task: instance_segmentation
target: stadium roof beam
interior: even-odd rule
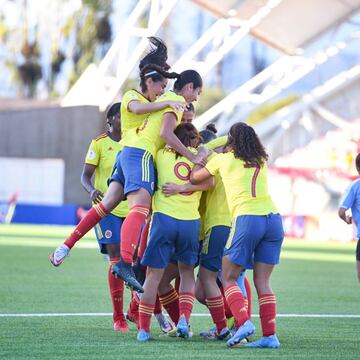
[[[189,67],[195,69],[203,76],[210,72],[210,70],[224,58],[226,54],[230,52],[237,44],[249,34],[252,28],[260,24],[283,0],[268,0],[248,19],[240,22],[234,18],[221,18],[214,23],[212,27],[205,32],[195,44],[174,64],[173,69],[176,71],[182,71]],[[196,61],[195,58],[202,52],[206,50],[209,45],[213,47],[208,53],[204,61]]]
[[[308,57],[302,56],[284,56],[245,83],[196,119],[196,125],[199,127],[206,125],[220,116],[218,123],[220,132],[231,125],[235,121],[228,120],[238,105],[248,103],[253,109],[259,104],[267,101],[274,97],[311,72],[317,67],[322,65],[335,56],[342,52],[351,42],[360,40],[360,32],[356,31],[349,36],[345,41],[342,41],[323,49]],[[265,86],[260,94],[254,94],[255,89],[261,86]],[[252,103],[248,102],[252,99]]]
[[[113,101],[124,82],[148,45],[147,36],[154,36],[178,1],[176,0],[139,0],[105,56],[98,66],[94,64],[90,64],[74,85],[62,100],[61,105],[66,106],[91,105],[99,106],[103,111],[111,101]],[[148,22],[147,28],[138,28],[137,23],[145,16]],[[129,51],[129,45],[133,39],[137,40],[137,45],[134,50]]]

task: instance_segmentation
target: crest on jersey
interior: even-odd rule
[[[110,230],[106,230],[105,233],[105,238],[109,239],[110,238],[112,237],[112,231]]]
[[[138,99],[137,95],[133,93],[131,94],[129,94],[129,98],[132,99]]]
[[[88,159],[93,160],[96,158],[96,154],[94,150],[90,149],[92,150],[89,150],[88,154],[87,158],[88,156]]]

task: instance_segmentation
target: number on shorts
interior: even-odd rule
[[[245,163],[244,168],[255,168],[255,170],[252,178],[251,187],[251,191],[252,197],[256,197],[256,183],[258,175],[260,171],[260,169],[259,165],[253,164],[246,164]]]
[[[191,168],[189,164],[185,162],[178,162],[174,167],[174,173],[177,178],[184,181],[188,181],[190,180]],[[181,195],[189,196],[194,192],[180,192]],[[183,176],[180,172],[180,168],[185,168],[186,172],[185,176],[184,174]]]

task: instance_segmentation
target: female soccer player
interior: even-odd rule
[[[118,201],[126,195],[129,202],[130,212],[122,229],[121,260],[113,266],[113,271],[118,277],[123,278],[128,285],[136,290],[144,291],[136,279],[131,265],[144,221],[148,215],[155,186],[154,159],[157,151],[167,143],[176,151],[194,163],[203,162],[203,156],[195,154],[185,147],[175,135],[174,130],[181,120],[182,112],[168,107],[151,114],[147,118],[139,128],[128,133],[123,142],[124,147],[116,163],[116,169],[111,180],[117,185],[113,187]],[[168,73],[156,66],[149,66],[144,68],[142,72],[155,71],[168,78],[176,78],[173,91],[169,91],[156,101],[163,101],[170,100],[190,103],[197,100],[202,88],[202,80],[199,74],[193,70],[188,70],[181,73]],[[107,211],[114,206],[113,198],[105,196],[102,204]]]
[[[81,180],[82,185],[89,194],[93,204],[100,203],[107,188],[107,180],[111,175],[116,156],[120,148],[119,142],[121,138],[120,109],[120,103],[114,103],[109,109],[106,117],[107,119],[108,131],[101,135],[91,142],[86,157],[82,173]],[[123,202],[118,206],[106,217],[101,220],[95,229],[96,236],[98,241],[101,253],[109,255],[110,261],[110,266],[108,274],[108,281],[113,308],[113,316],[114,330],[119,331],[129,331],[123,312],[123,302],[124,284],[122,280],[114,277],[111,273],[111,265],[115,263],[119,260],[120,253],[119,240],[121,227],[124,220],[128,213],[128,209],[127,202]],[[49,258],[54,266],[59,266],[62,262],[57,262],[53,255]],[[91,180],[95,172],[95,183]]]
[[[189,321],[194,299],[194,289],[195,283],[193,270],[198,257],[198,242],[200,225],[198,208],[201,195],[201,191],[181,193],[167,198],[160,190],[155,192],[153,203],[153,215],[148,244],[143,257],[142,264],[148,267],[139,309],[140,327],[137,338],[140,342],[150,340],[150,324],[159,285],[165,270],[169,264],[171,259],[175,259],[178,264],[180,274],[179,307],[181,316],[177,326],[177,333],[183,337],[189,337]],[[156,163],[158,174],[159,188],[168,181],[180,184],[188,182],[193,163],[187,157],[183,156],[172,147],[167,146],[156,153]],[[191,124],[185,123],[178,126],[174,132],[179,141],[184,146],[192,153],[196,153],[195,149],[198,145],[200,138],[196,128]],[[205,190],[212,186],[212,181],[208,181],[198,186],[197,190]]]
[[[267,190],[267,163],[268,156],[253,128],[243,123],[236,123],[231,127],[228,137],[225,153],[219,154],[212,159],[203,167],[196,165],[191,174],[191,182],[197,184],[219,173],[224,184],[226,196],[233,220],[231,232],[226,248],[222,264],[222,281],[227,302],[235,318],[240,326],[234,335],[227,342],[228,347],[232,347],[240,343],[242,339],[255,333],[255,327],[249,318],[245,306],[243,295],[237,284],[237,280],[241,271],[245,268],[254,268],[254,283],[258,294],[260,310],[260,316],[263,333],[263,337],[252,343],[247,344],[248,347],[255,347],[278,348],[280,344],[275,334],[276,304],[275,296],[270,286],[270,278],[274,265],[278,263],[284,234],[281,218],[276,209]]]
[[[137,128],[150,113],[169,107],[177,111],[182,111],[185,104],[183,100],[181,102],[169,100],[154,102],[157,96],[162,95],[166,86],[168,80],[157,72],[151,71],[143,71],[145,67],[151,64],[155,64],[167,70],[170,66],[166,63],[167,59],[167,49],[165,44],[158,38],[152,37],[148,39],[153,46],[151,51],[141,60],[139,65],[140,73],[140,91],[132,90],[124,94],[123,101],[121,105],[122,135],[123,139],[131,129]],[[104,210],[101,201],[103,197],[97,197],[98,202],[78,225],[73,233],[68,237],[64,243],[57,248],[51,256],[54,265],[59,266],[63,261],[77,241],[79,240],[99,221],[106,216],[107,211]],[[112,210],[122,199],[122,192],[118,202],[116,196]],[[90,224],[89,218],[92,219]],[[118,149],[122,150],[122,146]]]

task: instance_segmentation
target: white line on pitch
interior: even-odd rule
[[[108,316],[112,316],[112,313],[38,313],[30,314],[22,313],[24,314],[18,313],[20,314],[0,314],[0,317],[50,317],[95,317]],[[360,314],[277,314],[277,317],[290,318],[360,318]],[[210,315],[206,313],[194,313],[190,316],[197,317],[209,317]],[[253,317],[259,317],[258,313],[253,315]]]

